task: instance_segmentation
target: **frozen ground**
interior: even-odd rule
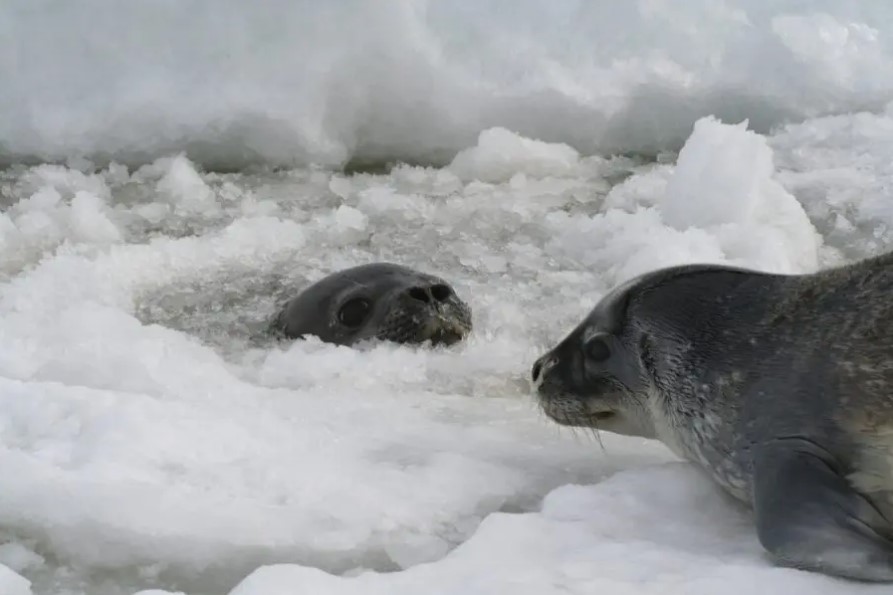
[[[298,593],[711,593],[734,584],[740,593],[878,593],[882,590],[770,566],[755,539],[748,514],[657,443],[558,428],[537,411],[525,379],[534,357],[574,325],[608,287],[652,267],[690,261],[729,262],[778,271],[807,271],[889,247],[893,113],[809,120],[766,137],[710,117],[698,121],[680,154],[661,163],[581,156],[570,148],[490,128],[443,169],[401,166],[386,174],[342,174],[310,169],[248,174],[204,174],[183,155],[173,155],[133,171],[119,165],[93,172],[52,165],[12,168],[2,175],[0,326],[0,592],[13,595],[130,595],[146,588],[198,595],[272,595]],[[272,345],[258,333],[279,300],[329,271],[371,260],[391,260],[442,273],[474,307],[476,330],[468,344],[437,351],[382,345],[363,351],[306,342]]]

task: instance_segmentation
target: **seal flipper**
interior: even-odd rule
[[[868,500],[856,492],[838,470],[831,454],[807,439],[789,438],[774,441],[757,447],[754,460],[753,499],[758,537],[761,543],[779,565],[821,572],[851,579],[879,582],[893,582],[893,527]]]

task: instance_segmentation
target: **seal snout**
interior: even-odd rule
[[[618,416],[618,400],[620,396],[620,388],[614,380],[605,374],[601,374],[594,382],[590,379],[586,379],[585,363],[574,341],[566,341],[540,357],[532,365],[530,376],[534,392],[544,413],[559,424],[571,426],[599,427],[604,423]]]
[[[441,282],[435,282],[430,284],[414,285],[405,290],[405,294],[411,303],[421,308],[427,321],[422,332],[423,340],[429,340],[435,345],[452,345],[462,340],[470,332],[470,322],[463,314],[463,310],[455,293],[448,284]]]
[[[578,397],[567,385],[561,371],[561,360],[553,351],[538,358],[531,368],[531,377],[532,385],[542,411],[550,418],[561,425],[574,426],[588,426],[593,425],[586,400]]]
[[[384,306],[386,313],[378,337],[405,343],[419,344],[429,342],[435,346],[449,346],[460,342],[468,336],[472,328],[471,309],[456,293],[450,285],[439,279],[415,279],[413,283],[405,285],[393,293]]]

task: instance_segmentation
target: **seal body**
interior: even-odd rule
[[[865,581],[893,581],[893,253],[808,275],[781,275],[715,265],[689,265],[658,270],[629,281],[607,294],[575,329],[533,365],[532,376],[542,410],[556,422],[658,439],[682,457],[696,464],[733,496],[753,507],[759,540],[776,563]]]
[[[393,263],[371,263],[336,272],[314,283],[284,305],[272,322],[272,332],[289,339],[315,335],[325,342],[343,345],[353,345],[361,341],[375,339],[407,344],[418,344],[429,341],[434,345],[451,345],[463,339],[473,330],[471,308],[459,298],[451,285],[439,277]]]

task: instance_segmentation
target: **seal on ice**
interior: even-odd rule
[[[783,275],[715,265],[689,265],[656,270],[629,281],[607,294],[577,327],[532,366],[532,378],[541,408],[556,422],[660,440],[678,455],[696,464],[734,497],[753,507],[758,538],[776,564],[864,581],[893,582],[893,252],[844,266],[803,275]]]

